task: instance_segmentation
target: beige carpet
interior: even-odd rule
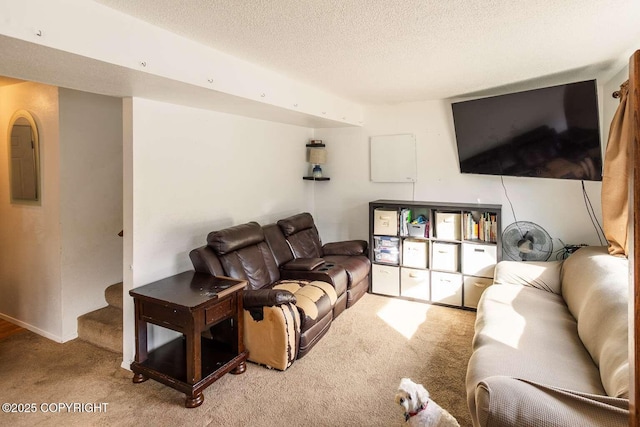
[[[466,406],[464,380],[476,313],[398,300],[368,294],[354,306],[337,318],[326,335],[307,356],[297,361],[285,372],[270,370],[253,364],[240,376],[227,375],[205,390],[205,402],[197,409],[184,409],[184,394],[151,380],[133,385],[130,372],[120,368],[121,356],[77,340],[60,345],[30,332],[18,333],[0,341],[0,403],[36,404],[37,413],[0,413],[0,425],[27,426],[90,425],[303,426],[399,426],[403,424],[402,413],[393,400],[399,380],[405,375],[425,385],[435,400],[455,416],[463,427],[471,425]],[[77,403],[107,403],[104,413],[42,413],[42,403]]]

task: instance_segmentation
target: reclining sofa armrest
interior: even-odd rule
[[[281,266],[281,269],[287,270],[304,271],[311,271],[325,263],[325,260],[321,258],[297,258],[288,262]]]
[[[517,261],[501,261],[496,265],[494,277],[494,284],[514,284],[527,286],[550,292],[557,294],[561,294],[561,269],[563,264],[563,260],[557,261],[545,261],[541,262],[529,261],[525,262]]]
[[[194,249],[190,251],[189,256],[196,272],[207,273],[216,276],[222,276],[226,274],[221,264],[219,259],[213,250],[209,246],[205,245]]]
[[[259,290],[246,291],[243,300],[250,304],[250,308],[245,307],[244,314],[244,341],[245,347],[249,352],[248,360],[272,368],[284,371],[294,362],[298,355],[300,335],[300,314],[294,303],[285,301],[295,301],[295,297],[289,291],[265,289]],[[255,306],[262,298],[265,305]],[[251,296],[247,302],[247,295]]]
[[[363,240],[349,240],[351,241],[334,242],[323,245],[323,253],[325,256],[330,255],[343,255],[350,256],[363,255],[367,255],[368,243]]]
[[[258,289],[256,290],[246,290],[243,294],[243,305],[245,309],[261,308],[267,306],[269,307],[282,305],[291,303],[296,304],[296,297],[290,292],[286,290],[276,289]]]
[[[348,278],[346,270],[342,267],[337,265],[325,263],[312,270],[291,270],[281,269],[281,279],[288,280],[297,280],[320,281],[331,284],[336,290],[339,296],[346,290],[348,282]]]
[[[594,427],[603,425],[602,421],[607,419],[607,426],[628,426],[629,400],[577,392],[536,383],[521,379],[505,376],[492,376],[478,383],[475,389],[474,408],[472,416],[475,425],[484,427],[495,426],[517,426],[534,425]]]

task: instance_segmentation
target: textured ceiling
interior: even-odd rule
[[[94,0],[100,3],[216,49],[260,65],[342,97],[361,103],[390,103],[448,98],[550,76],[584,74],[589,78],[605,76],[619,70],[633,51],[640,47],[640,1],[636,0]]]

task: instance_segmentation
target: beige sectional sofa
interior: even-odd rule
[[[624,258],[610,256],[605,247],[583,247],[563,261],[541,262],[524,262],[503,261],[496,266],[495,283],[485,291],[478,306],[472,355],[469,362],[466,379],[468,403],[474,426],[628,426],[629,365],[628,358],[628,261]]]

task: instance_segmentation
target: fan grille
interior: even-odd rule
[[[543,228],[534,223],[526,221],[516,221],[505,228],[502,237],[504,255],[508,259],[519,261],[544,261],[548,260],[552,252],[553,246],[551,237]]]

